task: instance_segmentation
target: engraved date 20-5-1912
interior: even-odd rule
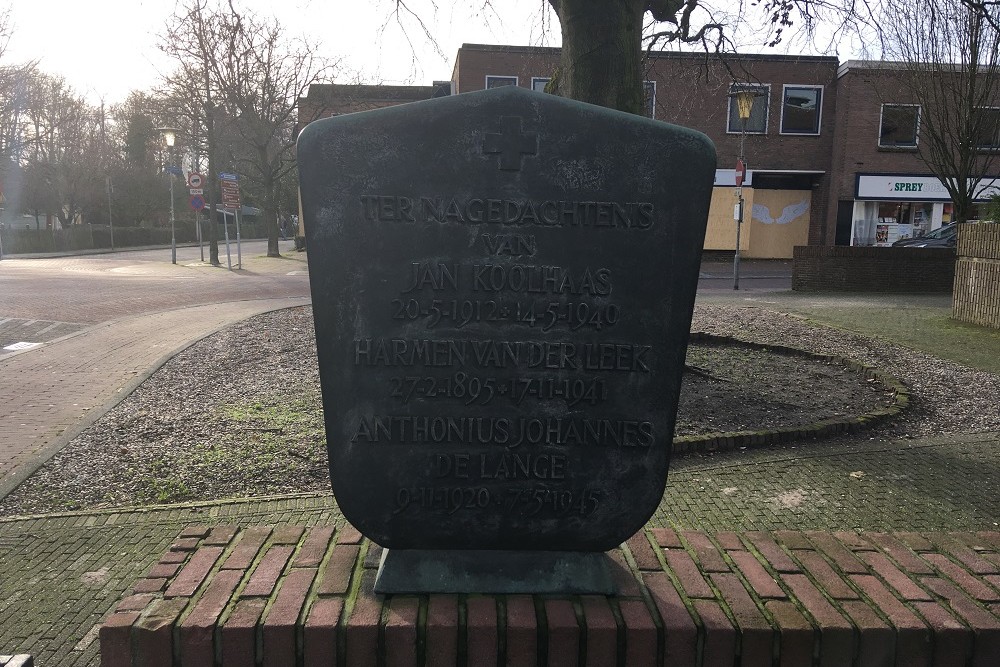
[[[617,324],[621,316],[620,308],[614,303],[599,305],[586,302],[534,301],[529,302],[497,300],[449,300],[391,299],[392,319],[415,321],[423,318],[427,320],[427,328],[431,329],[443,324],[460,328],[475,323],[512,323],[535,327],[547,331],[558,325],[565,325],[571,332],[588,327],[597,330]]]

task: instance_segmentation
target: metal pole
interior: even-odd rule
[[[176,248],[175,225],[174,187],[174,174],[169,174],[170,182],[170,202],[171,206],[170,211],[171,237],[171,250],[172,264],[176,264]]]
[[[3,250],[2,239],[4,227],[4,223],[2,221],[2,215],[0,215],[0,262],[3,258]],[[2,209],[0,209],[0,213],[2,213]]]
[[[225,209],[223,209],[223,218],[224,224],[225,240],[227,259],[227,266],[229,270],[232,270],[231,254],[230,247],[230,243],[228,229],[228,221],[227,214]]]
[[[196,211],[195,214],[196,229],[200,252],[200,260],[203,264],[205,261],[204,254],[204,250],[202,230],[202,225],[200,217],[200,211]]]
[[[109,208],[109,220],[110,240],[111,250],[114,251],[114,238],[112,216],[112,195],[113,187],[111,178],[109,175],[106,179]]]
[[[734,290],[739,290],[740,248],[742,218],[744,214],[744,202],[741,183],[736,190],[737,197],[736,222],[736,241],[734,259]],[[745,151],[746,119],[742,119],[742,124],[739,162],[745,165]]]
[[[236,230],[237,248],[238,269],[242,269],[241,241],[240,222],[239,209],[234,209],[235,213]]]
[[[736,251],[734,257],[734,290],[739,290],[740,247],[741,229],[741,225],[743,214],[744,202],[740,187],[738,197],[736,220]]]

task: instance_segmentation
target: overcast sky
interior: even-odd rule
[[[418,56],[416,63],[400,29],[392,22],[382,31],[393,3],[363,0],[348,2],[332,0],[240,0],[239,5],[266,16],[276,16],[291,35],[307,34],[320,40],[328,57],[344,59],[348,72],[358,72],[369,82],[427,84],[450,77],[455,53],[462,42],[525,44],[541,44],[538,14],[542,0],[503,0],[505,14],[503,22],[494,15],[475,12],[475,2],[439,2],[439,11],[435,15],[426,0],[416,0],[445,57],[436,54],[421,34],[419,26],[411,20],[407,25]],[[37,59],[43,72],[63,75],[74,88],[93,101],[120,102],[131,90],[149,88],[169,63],[157,47],[163,27],[175,4],[169,0],[12,0],[11,13],[14,33],[4,60],[10,63]]]
[[[485,0],[437,0],[438,12],[429,9],[435,0],[410,0],[410,5],[418,9],[441,49],[437,55],[413,20],[406,21],[414,48],[410,48],[397,24],[386,23],[393,0],[238,0],[236,4],[266,16],[276,16],[291,35],[308,35],[322,42],[324,55],[341,59],[346,66],[341,82],[354,82],[357,74],[367,83],[397,83],[426,85],[435,80],[449,80],[456,51],[463,42],[479,43],[559,46],[558,26],[553,34],[544,33],[539,15],[545,0],[497,0],[496,5],[503,8],[503,18],[480,10]],[[64,76],[73,87],[93,102],[117,103],[133,89],[149,89],[170,63],[157,48],[167,17],[174,11],[174,0],[12,0],[11,15],[14,32],[4,60],[10,64],[38,59],[41,71]]]

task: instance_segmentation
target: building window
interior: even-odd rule
[[[820,129],[822,98],[822,86],[806,86],[784,85],[783,90],[783,98],[781,128],[781,134],[817,135],[820,133]]]
[[[489,89],[512,85],[514,86],[518,85],[518,78],[515,76],[502,76],[486,75],[486,88]]]
[[[644,115],[650,118],[655,118],[656,93],[656,81],[644,81],[643,85],[644,95]]]
[[[977,133],[975,144],[979,150],[990,151],[1000,150],[1000,108],[992,107],[982,107],[978,109],[979,115]]]
[[[746,123],[745,132],[753,134],[766,134],[769,105],[770,86],[766,85],[751,85],[735,84],[730,88],[727,133],[740,133],[744,131],[743,124],[739,116],[738,104],[735,94],[744,91],[748,91],[756,93],[750,115]]]
[[[882,104],[879,140],[879,147],[893,147],[916,148],[917,142],[920,114],[920,105],[913,105]]]
[[[551,79],[547,77],[533,77],[531,80],[531,87],[533,91],[540,92],[545,92],[545,88]]]

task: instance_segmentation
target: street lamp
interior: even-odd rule
[[[170,181],[170,214],[171,236],[171,262],[176,265],[176,247],[175,224],[174,197],[174,173],[177,168],[171,164],[165,169],[168,173]],[[177,129],[169,127],[163,127],[158,129],[168,149],[168,156],[172,158],[172,149],[175,144]]]
[[[736,225],[736,239],[734,261],[734,290],[739,290],[739,274],[741,227],[744,215],[744,202],[742,187],[746,171],[745,160],[745,142],[747,123],[752,112],[755,98],[762,94],[759,89],[743,87],[731,93],[730,97],[735,98],[738,116],[741,122],[741,132],[739,156],[736,169],[736,191],[737,203],[734,213]]]

